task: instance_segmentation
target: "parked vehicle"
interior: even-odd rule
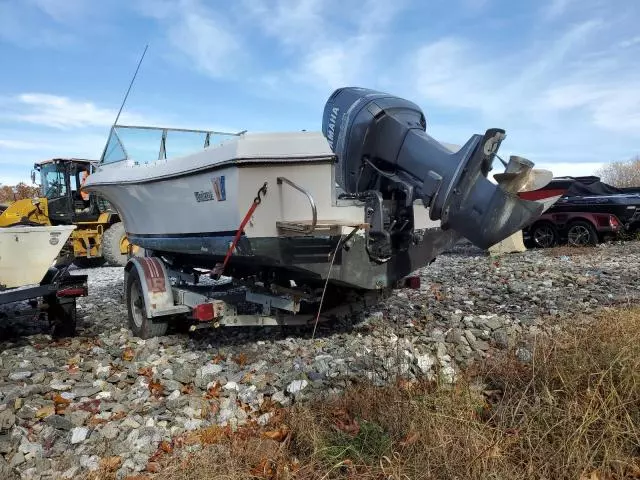
[[[607,239],[615,237],[624,232],[640,232],[640,193],[630,190],[618,189],[601,181],[599,177],[590,176],[588,177],[562,177],[554,179],[543,190],[553,190],[561,196],[552,207],[523,230],[524,241],[531,247],[547,248],[564,243],[574,246],[594,245]],[[537,192],[526,192],[519,195],[524,198],[530,199]]]
[[[70,336],[75,334],[76,324],[76,298],[88,295],[87,275],[71,275],[66,267],[57,267],[53,265],[61,249],[76,227],[67,225],[53,226],[15,226],[0,228],[0,305],[10,304],[28,301],[31,309],[37,309],[47,316],[54,336]]]
[[[32,199],[30,198],[18,200],[0,210],[0,227],[23,225],[74,225],[75,227],[67,243],[60,252],[65,261],[72,261],[79,267],[97,266],[105,262],[114,266],[125,266],[130,248],[136,254],[139,248],[129,243],[119,215],[108,202],[99,196],[82,191],[81,188],[89,173],[95,166],[95,161],[74,158],[70,159],[55,158],[35,164],[31,179],[35,182],[37,171],[41,178],[41,197]]]

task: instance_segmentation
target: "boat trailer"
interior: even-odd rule
[[[188,325],[188,330],[193,331],[206,328],[260,326],[314,326],[321,323],[349,318],[387,298],[392,289],[366,290],[361,291],[329,285],[330,294],[324,295],[328,285],[321,291],[307,293],[295,288],[288,288],[273,285],[267,288],[260,282],[246,283],[225,276],[214,281],[206,270],[186,272],[168,265],[162,258],[154,256],[131,257],[124,270],[125,302],[127,306],[129,327],[135,336],[143,339],[164,335],[172,321]],[[416,289],[420,286],[419,277],[407,277],[400,286]]]
[[[39,314],[46,314],[54,337],[61,337],[74,336],[76,332],[76,321],[77,317],[76,306],[77,298],[88,296],[88,276],[84,274],[70,274],[67,267],[60,268],[51,267],[38,285],[5,289],[0,289],[0,306],[22,302],[28,302],[30,313],[37,309]]]

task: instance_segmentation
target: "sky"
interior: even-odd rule
[[[508,131],[500,151],[502,157],[517,153],[558,175],[592,175],[603,163],[629,159],[640,153],[640,0],[236,0],[232,2],[197,0],[0,0],[0,183],[12,185],[27,180],[34,162],[54,157],[99,158],[125,92],[145,45],[149,47],[119,123],[251,132],[320,130],[324,103],[334,89],[347,85],[373,88],[415,101],[426,114],[428,133],[442,142],[462,144],[472,135],[495,126]]]

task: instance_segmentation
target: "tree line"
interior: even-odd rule
[[[607,164],[599,169],[596,174],[603,182],[619,188],[636,187],[640,187],[640,156],[636,156],[635,158],[627,161],[620,161]]]
[[[7,204],[17,200],[28,198],[39,197],[40,190],[38,186],[32,186],[20,181],[16,186],[0,185],[0,204]]]

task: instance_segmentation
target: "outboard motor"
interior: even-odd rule
[[[350,87],[337,89],[327,101],[324,111],[322,130],[338,160],[336,180],[343,191],[343,197],[359,199],[365,202],[366,220],[370,225],[367,242],[370,256],[376,260],[383,260],[410,243],[413,234],[413,204],[420,199],[428,209],[431,220],[440,220],[441,228],[454,230],[481,248],[488,248],[518,231],[542,213],[543,206],[538,202],[522,200],[516,194],[493,183],[486,178],[490,170],[496,153],[505,135],[505,130],[493,128],[486,131],[484,135],[474,135],[455,154],[427,134],[425,116],[417,105],[407,100],[368,89]]]

